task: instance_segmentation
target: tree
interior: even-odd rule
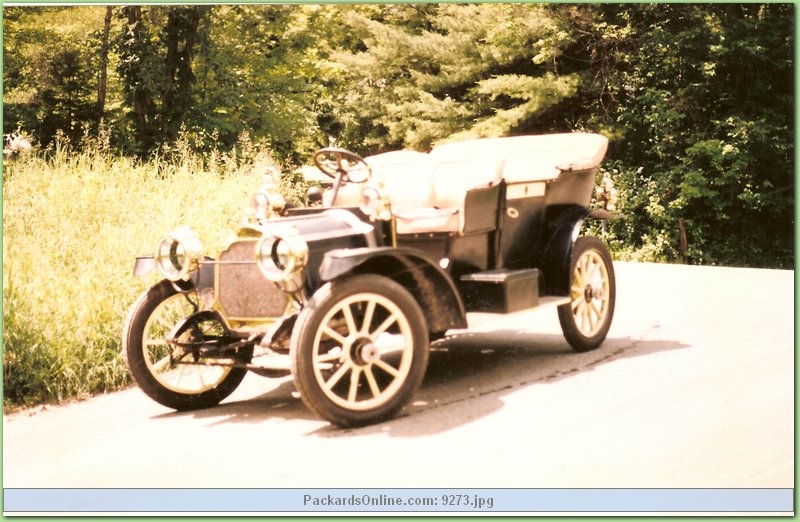
[[[565,27],[541,6],[530,4],[478,4],[470,5],[436,4],[421,9],[417,6],[379,6],[364,10],[354,9],[348,12],[345,21],[364,41],[364,49],[339,54],[336,58],[348,67],[352,86],[341,101],[356,116],[346,136],[347,141],[363,140],[370,149],[405,147],[424,149],[443,139],[501,135],[563,128],[563,122],[546,114],[575,94],[578,78],[571,74],[561,74],[555,59],[560,53],[559,42],[566,37]]]
[[[131,107],[139,153],[148,152],[158,145],[175,139],[193,103],[193,87],[195,78],[192,69],[192,62],[201,19],[207,15],[209,8],[205,6],[190,6],[170,7],[158,6],[146,7],[136,5],[122,7],[121,12],[125,18],[126,30],[116,45],[120,58],[118,71],[124,82],[127,104]]]
[[[335,124],[329,114],[335,110],[331,102],[339,67],[329,59],[330,48],[346,37],[337,21],[339,14],[334,6],[308,5],[232,5],[216,7],[203,28],[203,38],[195,65],[200,97],[193,113],[194,129],[200,136],[216,129],[223,143],[232,145],[243,131],[255,138],[267,138],[280,156],[298,162],[305,161],[313,150],[328,143],[329,126]]]
[[[166,26],[164,32],[164,41],[166,49],[165,64],[165,77],[161,95],[162,103],[162,126],[163,140],[173,141],[177,138],[181,123],[188,112],[193,103],[193,90],[195,77],[192,70],[192,62],[195,51],[198,29],[201,17],[207,14],[207,8],[195,7],[174,7],[168,9]]]
[[[94,58],[99,44],[96,29],[101,22],[97,8],[77,7],[67,10],[49,7],[6,7],[4,11],[3,44],[4,60],[4,132],[8,134],[18,128],[35,134],[42,146],[49,144],[58,130],[77,143],[83,134],[96,127],[99,117],[96,100],[98,79]]]
[[[626,219],[613,225],[612,232],[632,250],[646,251],[652,260],[679,259],[679,221],[683,221],[688,238],[688,254],[692,262],[791,266],[793,262],[792,174],[793,154],[793,7],[784,4],[744,5],[701,4],[616,5],[604,4],[577,10],[554,5],[574,23],[575,45],[565,53],[592,66],[581,89],[582,125],[603,130],[613,138],[609,159],[616,165]]]
[[[109,44],[111,28],[111,23],[113,16],[113,6],[106,6],[106,11],[102,33],[99,53],[100,55],[99,77],[97,95],[97,110],[100,115],[104,115],[105,109],[108,86],[108,74],[109,48]]]

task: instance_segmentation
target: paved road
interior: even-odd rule
[[[793,487],[794,472],[794,320],[793,271],[780,271],[617,263],[618,300],[616,317],[605,345],[592,353],[573,354],[562,338],[554,308],[507,317],[496,324],[456,336],[434,351],[426,380],[415,401],[399,419],[360,429],[336,429],[310,414],[296,395],[290,378],[275,381],[249,375],[239,390],[218,408],[178,414],[153,403],[136,388],[61,407],[50,407],[3,417],[3,487],[274,487],[595,488]]]

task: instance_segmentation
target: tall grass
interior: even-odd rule
[[[251,194],[267,173],[277,174],[279,168],[268,147],[243,139],[233,152],[197,155],[185,147],[163,152],[144,161],[113,155],[100,140],[78,152],[61,141],[51,150],[4,164],[3,203],[3,376],[4,408],[67,400],[120,388],[130,382],[120,351],[122,324],[129,306],[153,280],[138,280],[131,275],[135,256],[151,253],[159,237],[179,225],[188,224],[198,231],[209,254],[236,229]]]

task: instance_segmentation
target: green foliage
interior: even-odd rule
[[[352,9],[344,20],[364,41],[364,47],[335,55],[347,68],[351,89],[340,100],[355,116],[345,127],[342,138],[347,143],[356,143],[371,150],[403,147],[425,149],[440,141],[477,136],[498,136],[540,129],[550,123],[540,121],[541,115],[575,94],[578,81],[576,76],[559,74],[552,64],[565,33],[559,24],[543,7],[531,4],[480,4],[468,5],[436,4],[421,12],[415,5],[379,6],[366,10]]]
[[[7,134],[18,128],[36,135],[44,145],[49,144],[59,130],[75,141],[88,131],[96,128],[96,123],[101,118],[96,103],[97,79],[92,65],[99,46],[98,36],[92,29],[102,21],[101,12],[94,8],[78,7],[72,9],[8,7],[4,9],[3,40],[4,62],[3,66],[4,88],[4,130]]]
[[[205,6],[158,6],[146,7],[135,5],[122,7],[119,11],[124,24],[116,44],[119,57],[118,72],[123,81],[125,99],[131,110],[129,115],[133,123],[137,144],[135,150],[140,153],[147,153],[161,143],[174,141],[183,121],[193,104],[194,99],[193,92],[195,79],[192,69],[200,20],[208,15],[209,8]]]
[[[78,152],[60,140],[44,155],[27,157],[6,165],[3,188],[3,369],[5,406],[11,406],[68,399],[122,387],[130,380],[120,353],[121,330],[126,310],[145,287],[153,282],[132,278],[131,269],[135,256],[150,254],[159,236],[182,224],[191,224],[203,239],[209,254],[232,233],[242,216],[251,192],[262,182],[262,174],[279,172],[270,149],[243,136],[234,152],[200,157],[182,146],[144,162],[112,154],[102,147],[103,137],[90,149]]]
[[[325,61],[326,50],[323,38],[331,38],[326,30],[330,23],[316,6],[233,5],[217,7],[203,28],[203,38],[195,65],[196,83],[202,90],[191,113],[193,123],[189,128],[194,132],[211,129],[218,131],[221,141],[230,144],[244,131],[258,138],[268,137],[278,155],[288,160],[305,161],[312,151],[328,143],[319,135],[322,130],[317,117],[330,95],[325,87],[326,75],[336,73]]]
[[[628,169],[639,169],[640,175],[615,180],[620,191],[628,196],[624,208],[628,225],[615,224],[613,228],[632,250],[654,251],[656,259],[681,260],[677,240],[679,219],[684,221],[688,237],[688,257],[692,263],[793,267],[793,181],[794,147],[793,124],[793,7],[781,4],[658,5],[601,5],[572,16],[580,36],[575,45],[586,50],[599,73],[583,86],[581,95],[590,111],[580,118],[580,127],[605,130],[613,139],[609,156]]]
[[[51,376],[58,373],[59,355],[49,348],[48,342],[43,336],[41,328],[37,328],[29,319],[31,314],[30,305],[24,302],[13,285],[11,276],[7,267],[4,272],[3,317],[3,372],[4,404],[33,404],[53,399],[59,395],[58,390],[53,389],[53,381]],[[9,278],[9,284],[4,282]]]
[[[794,122],[794,6],[790,4],[655,4],[403,3],[399,4],[300,5],[112,6],[113,20],[105,26],[106,6],[4,8],[4,132],[27,131],[47,147],[59,132],[77,144],[105,123],[113,150],[141,155],[164,154],[181,142],[206,155],[222,155],[236,147],[243,132],[258,142],[266,140],[280,161],[303,165],[316,148],[334,143],[365,154],[405,147],[424,150],[441,141],[474,137],[583,130],[600,132],[612,139],[607,159],[620,174],[614,180],[625,203],[626,224],[617,221],[608,228],[633,252],[641,250],[653,259],[702,263],[789,267],[793,266]],[[679,252],[678,222],[685,224],[689,252]],[[112,43],[106,60],[101,59],[106,35]],[[107,102],[100,104],[103,84],[107,86]]]

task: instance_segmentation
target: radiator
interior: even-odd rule
[[[283,315],[287,307],[288,297],[276,284],[266,280],[255,263],[255,247],[256,239],[247,239],[234,242],[225,250],[220,253],[217,260],[215,289],[217,302],[229,319],[244,321],[279,317]]]

